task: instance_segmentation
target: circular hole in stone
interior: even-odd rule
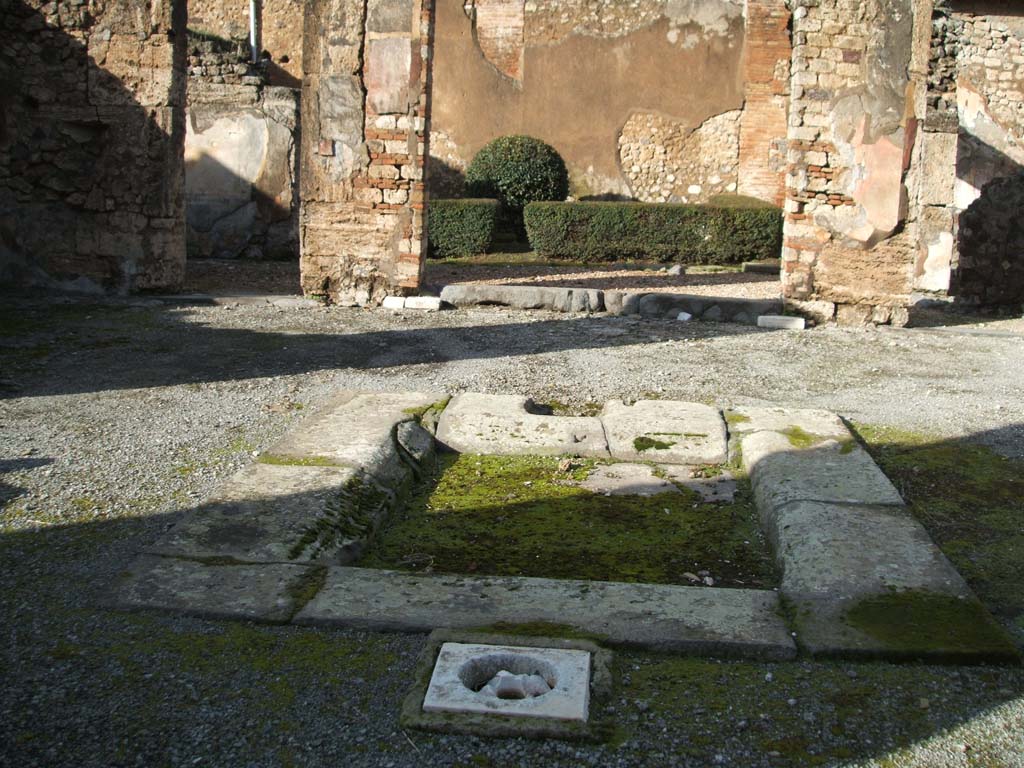
[[[468,689],[489,697],[510,700],[540,697],[551,691],[557,683],[557,676],[553,666],[544,660],[530,656],[504,653],[494,653],[475,657],[466,662],[459,670],[459,679]]]

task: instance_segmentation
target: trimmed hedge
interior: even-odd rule
[[[499,204],[495,199],[441,199],[430,201],[427,208],[429,254],[435,258],[447,258],[473,255],[487,252],[492,243],[497,225]]]
[[[554,148],[540,140],[527,136],[502,136],[485,145],[474,157],[466,172],[466,187],[468,196],[480,198],[497,198],[511,211],[517,212],[533,201],[565,200],[569,187],[568,172],[563,159]]]
[[[597,202],[554,203],[544,202],[528,204],[523,214],[530,245],[540,256],[585,261],[617,261],[627,259],[644,259],[691,264],[725,264],[780,257],[783,219],[781,210],[775,207],[731,206]]]

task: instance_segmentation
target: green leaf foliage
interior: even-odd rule
[[[523,213],[530,245],[540,256],[593,262],[643,259],[690,264],[726,264],[778,257],[781,249],[783,220],[781,210],[772,206],[652,204],[625,202],[590,202],[568,203],[539,202],[528,205]]]
[[[428,207],[428,239],[430,256],[436,258],[450,258],[475,255],[487,252],[492,244],[497,224],[499,204],[495,199],[443,199],[431,201]]]
[[[473,197],[497,197],[511,211],[521,211],[527,204],[537,201],[563,201],[568,194],[569,185],[568,174],[564,161],[554,148],[540,140],[526,136],[506,136],[494,140],[482,148],[473,159],[466,173],[467,194]]]

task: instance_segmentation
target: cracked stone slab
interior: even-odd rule
[[[361,549],[363,536],[325,537],[326,525],[346,525],[345,513],[368,521],[368,530],[376,527],[391,509],[393,495],[380,488],[365,474],[349,467],[306,467],[255,463],[241,470],[221,486],[213,498],[174,526],[153,546],[144,550],[156,554],[198,558],[225,557],[247,562],[306,562],[319,561],[350,562]],[[359,495],[358,489],[365,486],[368,493]]]
[[[696,652],[774,659],[792,658],[796,650],[788,630],[778,612],[778,595],[772,591],[727,589],[514,577],[479,577],[407,574],[381,570],[331,567],[324,588],[295,616],[296,623],[395,631],[425,632],[438,628],[480,628],[500,623],[517,624],[540,622],[571,626],[578,630],[606,638],[610,643],[660,650]]]
[[[709,477],[700,476],[699,468],[677,465],[662,465],[658,468],[673,483],[699,495],[703,503],[731,503],[734,499],[739,486],[731,472],[723,471],[717,475]]]
[[[813,447],[800,449],[793,446],[788,437],[776,432],[756,432],[743,438],[743,462],[752,479],[758,509],[763,515],[795,501],[814,501],[843,504],[902,506],[903,501],[899,493],[866,451],[852,443],[841,444],[834,441],[826,441]]]
[[[385,487],[399,489],[409,480],[410,470],[399,454],[394,436],[396,425],[414,418],[413,412],[442,400],[446,396],[441,393],[350,393],[337,396],[323,408],[295,426],[266,453],[276,457],[299,459],[313,458],[362,470],[373,476]]]
[[[188,560],[142,555],[130,566],[128,578],[119,590],[116,601],[119,607],[133,609],[153,609],[213,618],[235,619],[277,623],[288,621],[300,606],[300,594],[318,570],[312,566],[281,564],[217,565]]]
[[[441,444],[459,453],[502,455],[575,455],[587,457],[608,457],[608,452],[601,421],[596,418],[540,415],[529,413],[530,402],[528,398],[512,395],[488,395],[473,393],[462,393],[453,398],[442,415],[438,424],[437,439]]]
[[[836,414],[827,410],[811,409],[794,409],[774,407],[735,407],[725,411],[730,432],[735,435],[745,435],[762,431],[770,431],[784,433],[788,430],[798,429],[808,435],[824,439],[845,440],[853,437],[841,418]]]
[[[600,417],[606,433],[612,457],[624,461],[652,461],[661,464],[680,464],[695,465],[724,463],[727,458],[726,426],[719,410],[702,404],[673,401],[639,401],[632,405],[626,405],[621,401],[610,401],[605,405]]]
[[[617,463],[599,465],[593,469],[586,479],[578,484],[581,488],[595,493],[613,496],[624,495],[651,496],[666,493],[679,493],[678,488],[672,483],[655,475],[653,467],[645,464]]]
[[[306,533],[334,514],[343,488],[353,482],[361,482],[360,471],[344,467],[294,466],[253,463],[238,472],[222,486],[210,500],[192,512],[145,551],[156,554],[201,558],[228,558],[249,562],[281,562],[329,559],[338,555],[335,547],[325,551],[317,548],[313,542],[304,546],[302,540]]]
[[[799,644],[814,655],[901,657],[955,656],[969,659],[973,650],[944,646],[941,631],[917,647],[911,639],[902,640],[898,648],[853,626],[845,617],[848,611],[866,598],[903,593],[947,596],[968,606],[980,607],[965,581],[931,539],[926,531],[904,507],[836,505],[812,502],[795,502],[770,515],[765,525],[784,573],[780,589],[796,610]],[[997,641],[1000,632],[993,623]]]

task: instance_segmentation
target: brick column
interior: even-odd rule
[[[781,0],[748,0],[747,5],[744,64],[744,105],[740,128],[738,192],[782,206],[785,196],[784,173],[786,161],[787,112],[791,49],[789,26],[791,14]]]
[[[795,0],[794,5],[792,74],[789,122],[783,260],[783,292],[793,307],[822,320],[835,318],[842,322],[905,322],[917,250],[917,214],[908,204],[918,181],[911,165],[918,162],[917,126],[924,107],[924,76],[911,70],[922,22],[930,25],[931,8],[929,0]]]

